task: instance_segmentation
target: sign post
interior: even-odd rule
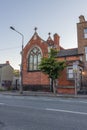
[[[77,95],[77,79],[78,67],[78,61],[77,61],[73,63],[73,69],[74,75],[75,87],[75,95]]]

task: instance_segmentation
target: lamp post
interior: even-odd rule
[[[15,29],[14,27],[10,26],[10,30],[11,29],[16,32],[22,36],[22,48],[21,52],[22,50],[21,55],[21,65],[20,69],[21,73],[21,83],[20,90],[20,94],[23,94],[23,47],[24,39],[24,35]]]

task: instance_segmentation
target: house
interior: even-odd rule
[[[15,90],[19,90],[19,89],[21,85],[21,80],[20,71],[17,69],[14,70],[14,75],[12,85],[12,89]]]
[[[0,64],[0,88],[3,89],[7,90],[8,89],[11,87],[13,79],[13,74],[14,76],[13,71],[13,69],[10,64],[9,61],[5,61],[7,62],[3,64]]]
[[[47,75],[43,74],[39,69],[38,66],[42,57],[44,57],[48,56],[48,52],[50,51],[50,48],[56,48],[59,52],[57,56],[57,59],[60,60],[65,60],[67,64],[67,67],[63,70],[59,79],[58,80],[58,87],[57,89],[58,93],[65,93],[74,94],[75,92],[80,90],[84,88],[86,89],[87,87],[87,21],[85,21],[85,19],[83,15],[82,14],[79,18],[79,23],[77,23],[77,32],[78,46],[77,48],[65,49],[61,46],[60,41],[60,36],[56,33],[54,34],[53,39],[51,38],[50,33],[46,41],[41,38],[38,34],[37,32],[37,28],[35,28],[35,31],[32,37],[26,45],[23,50],[23,67],[22,69],[23,79],[22,83],[23,81],[24,90],[34,90],[50,91],[50,80]]]

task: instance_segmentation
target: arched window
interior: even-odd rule
[[[39,48],[37,47],[35,47],[30,51],[28,59],[28,70],[32,71],[35,70],[39,70],[38,66],[41,60],[41,52]]]

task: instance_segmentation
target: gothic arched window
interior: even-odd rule
[[[41,60],[41,52],[39,48],[37,47],[35,47],[30,51],[28,59],[28,70],[32,71],[35,70],[39,70],[38,66]]]

